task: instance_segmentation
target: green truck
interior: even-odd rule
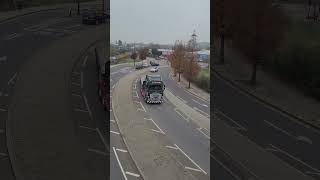
[[[163,93],[165,89],[165,86],[162,80],[160,75],[146,75],[142,77],[141,76],[140,85],[140,92],[146,103],[159,104],[163,102]]]

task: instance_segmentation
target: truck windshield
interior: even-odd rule
[[[149,88],[150,90],[154,90],[157,91],[158,90],[162,90],[162,86],[160,85],[150,85]]]

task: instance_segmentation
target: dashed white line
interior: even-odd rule
[[[127,153],[128,151],[123,149],[117,148],[116,150],[118,151]]]
[[[113,150],[116,158],[119,166],[123,175],[125,179],[126,180],[127,180],[127,178],[122,166],[118,156],[116,152],[115,147],[113,147]]]
[[[270,145],[271,147],[275,149],[289,157],[297,161],[298,162],[299,162],[304,165],[313,170],[319,173],[320,173],[320,170],[317,169],[313,167],[299,159],[295,157],[281,149],[271,144]]]
[[[82,67],[85,68],[86,66],[87,61],[88,59],[88,55],[86,55],[83,62]]]
[[[84,112],[88,113],[88,111],[86,110],[84,110],[76,108],[73,110],[80,112]]]
[[[201,172],[201,170],[189,167],[185,167],[185,169],[187,169],[195,171]]]
[[[236,122],[225,114],[219,110],[216,109],[217,112],[222,115],[229,120],[235,124],[242,129],[242,130],[247,131],[247,129],[238,123]]]
[[[93,152],[104,156],[108,155],[106,153],[99,150],[88,148],[88,151],[91,152]]]
[[[174,144],[180,151],[181,152],[196,166],[198,168],[205,174],[207,174],[202,168],[189,157],[180,147],[175,144]]]
[[[153,119],[149,118],[143,118],[146,120],[150,120],[151,121]]]
[[[80,128],[87,129],[92,131],[96,131],[96,129],[84,126],[79,126]]]
[[[17,75],[17,73],[15,73],[10,79],[7,84],[9,85],[13,82]]]
[[[110,130],[111,133],[119,135],[121,134],[118,132],[112,131]]]
[[[134,89],[136,89],[136,84],[135,82],[133,90]]]
[[[136,177],[140,177],[140,175],[138,175],[138,174],[126,171],[126,174]]]

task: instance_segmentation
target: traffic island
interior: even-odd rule
[[[145,118],[146,113],[137,110],[132,99],[133,94],[132,89],[132,83],[148,70],[146,69],[131,73],[120,79],[113,90],[112,101],[112,108],[122,136],[131,156],[140,172],[144,180],[190,180],[197,179],[181,165],[165,146],[167,141],[163,138],[148,129]]]

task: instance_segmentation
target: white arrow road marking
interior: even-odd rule
[[[207,107],[209,107],[205,104],[203,104],[193,99],[192,100],[202,106]]]

